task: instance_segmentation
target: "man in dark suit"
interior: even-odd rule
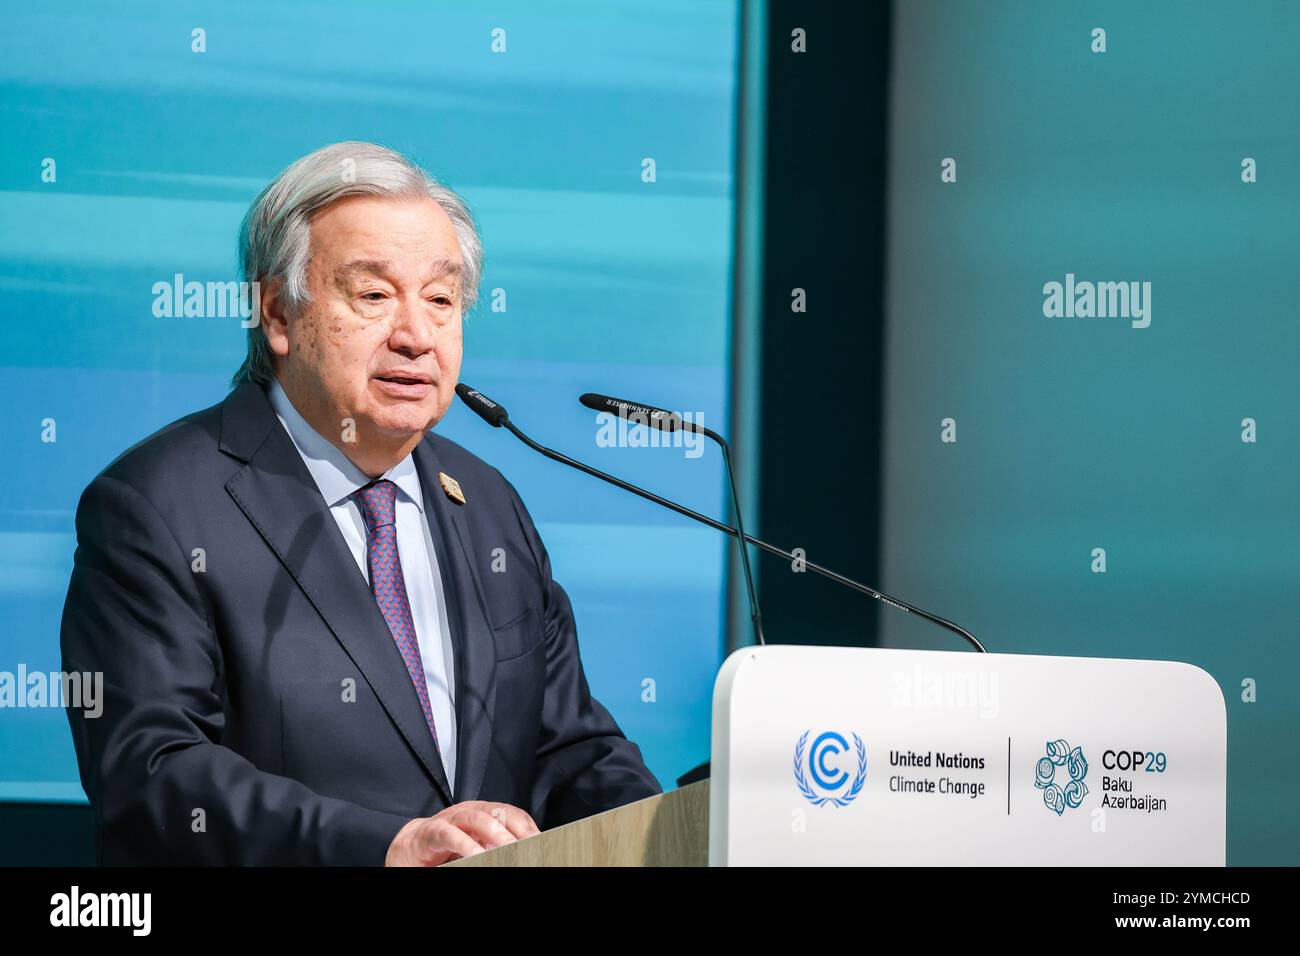
[[[451,402],[461,362],[461,318],[476,296],[482,253],[472,220],[459,198],[400,155],[370,144],[343,143],[316,152],[288,168],[252,205],[240,236],[244,279],[256,283],[260,322],[249,330],[249,355],[225,401],[170,425],[115,460],[87,489],[77,511],[78,546],[61,632],[64,670],[103,672],[105,702],[98,720],[69,711],[83,785],[93,805],[102,863],[437,865],[659,792],[659,785],[606,709],[590,694],[579,656],[572,609],[521,499],[499,471],[431,431]]]

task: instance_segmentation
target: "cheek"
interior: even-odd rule
[[[300,322],[297,339],[294,344],[297,350],[312,366],[319,367],[332,361],[338,350],[339,322],[327,314],[311,313]]]
[[[337,371],[358,374],[367,372],[376,349],[383,342],[385,337],[376,325],[358,326],[345,317],[331,316],[326,318],[322,326],[323,331],[316,344],[317,351],[316,358],[321,364]]]
[[[449,329],[438,351],[439,364],[444,374],[454,376],[458,373],[463,353],[463,345],[460,327],[458,323],[453,329]]]

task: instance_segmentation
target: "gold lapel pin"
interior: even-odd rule
[[[444,472],[439,472],[438,478],[445,493],[452,500],[461,505],[466,504],[466,499],[460,486],[456,480]]]

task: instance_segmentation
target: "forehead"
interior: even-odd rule
[[[453,224],[444,210],[431,199],[386,199],[367,197],[353,197],[331,205],[313,217],[310,226],[313,257],[332,268],[348,262],[395,263],[416,260],[458,267],[460,263],[459,245]]]

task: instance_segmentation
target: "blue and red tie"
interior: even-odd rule
[[[395,517],[396,485],[388,480],[377,480],[354,492],[368,531],[368,556],[370,587],[404,661],[419,698],[425,718],[436,745],[438,740],[415,628],[406,589],[398,550]]]

